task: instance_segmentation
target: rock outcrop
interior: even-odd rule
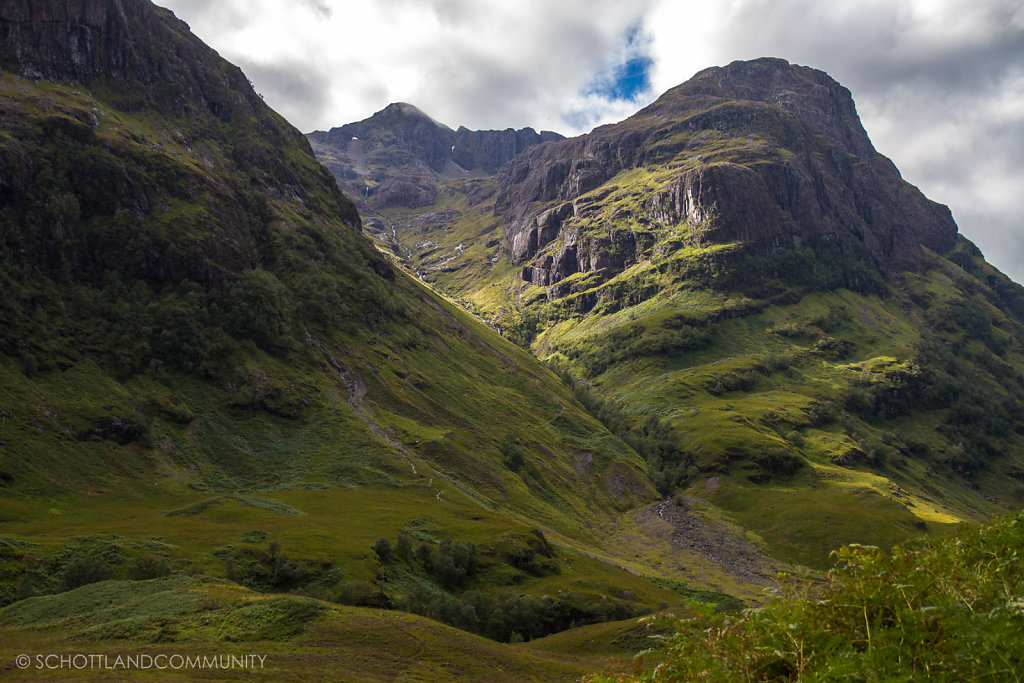
[[[223,63],[215,52],[190,33],[186,24],[174,18],[172,13],[142,0],[13,0],[0,6],[0,67],[31,80],[46,80],[91,85],[102,82],[114,90],[123,104],[135,110],[151,107],[169,115],[184,117],[196,115],[198,106],[225,122],[237,116],[249,116],[265,108],[239,68]]]

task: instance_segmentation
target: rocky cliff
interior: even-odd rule
[[[577,272],[606,271],[607,277],[640,260],[640,252],[654,244],[660,228],[688,225],[691,241],[702,244],[740,243],[748,254],[780,253],[809,246],[862,262],[882,272],[920,266],[923,247],[942,254],[953,248],[958,231],[947,208],[930,201],[902,179],[891,162],[876,152],[860,123],[849,91],[820,71],[774,59],[762,59],[704,70],[628,119],[577,138],[527,150],[498,172],[499,191],[495,210],[508,223],[506,238],[512,262],[524,266],[523,277],[538,285],[550,286]],[[601,226],[613,218],[622,227],[610,233]]]

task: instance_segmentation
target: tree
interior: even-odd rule
[[[453,588],[464,578],[465,572],[457,566],[450,555],[439,553],[434,564],[434,574],[444,587],[449,588]]]
[[[428,543],[424,542],[419,544],[416,550],[416,555],[427,571],[432,571],[434,564],[434,548]]]
[[[66,566],[62,576],[61,589],[65,591],[89,584],[104,581],[110,578],[111,572],[109,566],[100,559],[87,557],[74,560]]]

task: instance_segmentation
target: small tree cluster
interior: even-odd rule
[[[444,539],[436,548],[431,543],[421,542],[413,552],[411,538],[406,533],[400,533],[393,548],[389,539],[382,537],[373,544],[373,550],[383,564],[396,560],[419,567],[433,578],[442,586],[448,589],[461,585],[465,579],[475,574],[478,566],[478,553],[474,544],[466,542],[456,542],[449,538]]]
[[[146,580],[160,578],[170,575],[170,568],[166,558],[154,555],[144,555],[137,558],[128,568],[126,573],[126,577],[131,580]]]
[[[648,467],[648,476],[660,493],[668,495],[680,488],[684,488],[695,473],[694,455],[679,448],[679,440],[674,430],[668,422],[655,415],[649,415],[639,426],[614,403],[603,400],[566,372],[560,376],[572,390],[577,400],[610,431],[625,441],[646,460]]]
[[[332,566],[331,562],[317,563],[289,558],[282,553],[278,542],[272,540],[265,551],[255,549],[243,548],[225,559],[225,577],[242,585],[261,591],[273,591],[305,587],[318,581]]]
[[[521,642],[589,623],[623,619],[638,615],[644,611],[635,605],[601,596],[570,592],[554,597],[547,596],[537,597],[502,591],[495,595],[479,591],[468,591],[457,597],[442,591],[434,591],[418,583],[396,604],[399,608],[437,620],[455,627],[503,642]]]

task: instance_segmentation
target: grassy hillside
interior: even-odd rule
[[[70,510],[83,521],[37,572],[32,565],[35,554],[13,544],[6,572],[5,601],[58,589],[61,573],[77,556],[69,537],[124,532],[117,525],[160,502],[158,508],[123,543],[146,545],[141,536],[169,534],[178,520],[207,514],[167,512],[192,508],[283,517],[294,531],[295,517],[322,520],[330,508],[311,513],[286,503],[262,502],[262,494],[311,495],[309,491],[375,491],[364,503],[375,512],[361,521],[356,551],[306,555],[302,549],[319,543],[315,525],[288,542],[296,561],[312,567],[330,564],[387,587],[388,601],[406,599],[406,585],[379,579],[361,561],[374,539],[395,536],[417,516],[388,521],[379,504],[382,490],[418,491],[430,508],[471,505],[493,520],[508,520],[522,535],[539,525],[564,542],[598,548],[599,529],[619,512],[655,498],[635,452],[584,412],[554,375],[485,326],[380,261],[363,237],[342,221],[352,215],[305,209],[308,200],[266,200],[274,260],[209,282],[161,281],[121,263],[103,266],[102,283],[63,267],[16,258],[31,236],[11,214],[36,215],[26,202],[8,209],[4,275],[14,295],[6,299],[6,356],[0,364],[3,456],[0,462],[7,514],[0,525],[21,542],[34,543]],[[154,157],[175,171],[180,160],[148,142],[173,126],[154,114],[128,116],[104,106],[104,121],[86,152]],[[74,115],[88,97],[66,86],[38,85],[5,74],[7,106],[28,112],[57,109]],[[169,563],[223,575],[226,558],[214,553],[247,530],[231,527],[188,541]],[[55,242],[59,259],[90,258],[99,232],[114,220],[101,213],[77,217],[78,240]],[[587,569],[566,572],[595,578],[585,596],[615,588],[626,573],[586,559]],[[160,227],[181,221],[157,211],[138,221],[139,234],[188,241],[187,235]],[[621,614],[649,609],[666,597],[649,583]],[[525,575],[512,566],[476,582],[487,589],[513,584]],[[50,140],[36,163],[34,183],[44,182],[46,155],[61,155],[61,146]],[[343,583],[310,572],[309,580],[335,598]],[[420,541],[440,543],[451,513],[441,512],[438,530],[420,533]],[[71,183],[80,205],[97,200],[95,192]],[[23,149],[35,139],[27,132],[8,143]],[[312,157],[299,155],[295,164],[316,169]],[[467,540],[499,533],[487,526]],[[183,211],[202,211],[201,204],[180,204]],[[601,609],[586,607],[587,618],[600,618]],[[194,227],[209,230],[209,215]],[[115,571],[132,558],[118,556]]]
[[[759,597],[779,569],[823,568],[829,548],[852,541],[886,546],[924,530],[941,531],[1024,499],[1019,427],[1024,386],[1020,293],[963,241],[939,254],[922,243],[888,263],[877,249],[836,250],[819,238],[784,249],[750,247],[721,215],[682,216],[667,196],[704,171],[742,178],[796,156],[769,143],[782,127],[761,137],[680,132],[671,112],[655,107],[626,127],[656,126],[658,143],[616,172],[584,158],[557,159],[552,174],[527,168],[514,192],[501,177],[445,183],[427,208],[380,208],[385,246],[437,289],[396,269],[362,233],[358,214],[298,132],[265,106],[239,70],[219,58],[169,13],[143,1],[49,0],[4,12],[0,111],[0,579],[4,654],[73,647],[137,653],[191,646],[202,652],[244,652],[256,644],[279,657],[263,675],[306,678],[346,672],[352,678],[560,680],[596,667],[600,651],[625,652],[663,621],[643,616],[698,601],[729,612]],[[743,120],[745,107],[713,106],[690,117],[722,114]],[[802,150],[824,165],[828,146],[816,138]],[[883,188],[918,204],[912,187],[894,181]],[[572,217],[551,181],[572,186]],[[557,270],[571,247],[579,257],[571,275]],[[560,147],[537,144],[528,155],[543,160]]]
[[[535,354],[563,373],[592,413],[646,456],[651,481],[665,494],[679,493],[680,500],[726,510],[731,519],[755,533],[785,559],[822,567],[828,550],[846,542],[889,544],[920,531],[983,518],[1003,506],[1017,505],[1022,500],[1019,422],[1021,399],[1021,324],[1000,299],[1001,278],[965,243],[951,259],[931,255],[925,273],[904,275],[879,293],[843,288],[823,289],[777,279],[767,297],[752,289],[764,283],[744,280],[742,263],[730,265],[730,246],[675,246],[676,234],[660,234],[640,262],[605,282],[580,275],[572,293],[555,299],[495,263],[479,288],[465,287],[479,261],[430,277],[501,327],[508,337],[529,343]],[[466,234],[452,230],[445,239],[469,244]]]
[[[673,269],[671,256],[635,268],[620,280],[624,289],[648,286],[657,293],[630,306],[617,297],[614,281],[596,289],[599,303],[585,315],[565,315],[559,301],[539,306],[546,330],[534,341],[535,352],[579,378],[580,395],[614,429],[647,455],[652,480],[665,493],[676,491],[727,509],[736,521],[757,533],[789,559],[816,565],[825,560],[822,550],[846,541],[887,545],[917,529],[939,527],[963,519],[981,520],[999,504],[1016,506],[1021,500],[1018,422],[1021,402],[1021,323],[998,309],[998,297],[959,267],[936,257],[933,268],[880,295],[840,289],[824,292],[793,291],[765,300],[742,290],[730,294],[660,273]]]

